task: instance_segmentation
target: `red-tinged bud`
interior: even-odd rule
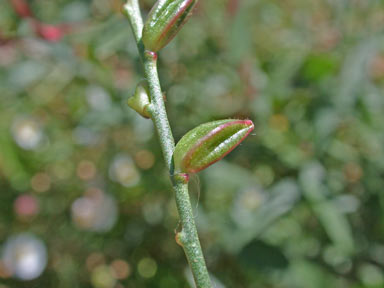
[[[150,113],[148,109],[150,102],[149,93],[147,83],[144,81],[138,84],[135,91],[134,95],[130,98],[128,100],[128,106],[135,110],[138,113],[145,118],[149,118],[151,117]]]
[[[159,50],[169,43],[176,35],[177,33],[189,18],[193,9],[198,1],[196,0],[158,0],[151,10],[144,26],[142,40],[146,49],[155,52]]]
[[[61,28],[56,26],[42,23],[35,21],[35,27],[37,34],[43,38],[44,39],[51,42],[56,42],[60,40],[63,36],[63,32]]]
[[[176,145],[174,153],[174,157],[175,173],[195,173],[204,169],[223,158],[245,139],[254,128],[254,123],[250,120],[221,120],[203,124],[193,129],[186,134],[182,138]]]

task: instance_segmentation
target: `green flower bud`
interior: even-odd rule
[[[138,84],[136,88],[135,92],[133,96],[129,98],[127,104],[138,113],[145,118],[150,118],[151,116],[148,110],[149,105],[150,101],[147,83],[144,81]]]
[[[174,157],[175,173],[195,173],[202,170],[220,160],[230,152],[245,139],[254,128],[254,123],[250,120],[221,120],[203,124],[193,129],[183,136],[176,146],[174,153]]]
[[[169,43],[175,36],[188,19],[191,14],[191,12],[198,0],[158,0],[152,8],[144,25],[142,40],[146,49],[155,52],[159,50]]]

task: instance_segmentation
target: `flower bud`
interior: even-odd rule
[[[198,0],[158,0],[151,10],[144,26],[142,40],[146,49],[155,52],[159,50],[169,43],[175,36],[188,19],[191,14],[191,12]]]
[[[176,146],[174,153],[174,157],[175,173],[195,173],[202,170],[223,158],[245,139],[254,128],[254,123],[250,120],[237,120],[231,119],[229,120],[221,120],[203,124],[193,129],[183,136]]]
[[[128,106],[135,110],[138,113],[145,118],[150,118],[151,116],[148,110],[148,106],[150,103],[150,99],[148,94],[149,94],[147,85],[145,81],[138,83],[134,95],[128,99],[128,103],[127,101]]]

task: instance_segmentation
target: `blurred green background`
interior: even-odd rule
[[[191,193],[203,249],[217,287],[255,288],[259,287],[300,288],[351,287],[355,288],[384,287],[384,145],[384,2],[376,0],[201,0],[194,15],[174,40],[159,55],[159,71],[171,124],[176,140],[189,130],[201,123],[224,118],[250,118],[256,123],[254,133],[226,158],[191,179]],[[183,251],[174,241],[174,232],[179,226],[173,195],[153,125],[127,108],[126,101],[143,75],[136,47],[128,22],[121,14],[121,0],[0,0],[0,288],[44,287],[79,288],[193,287]],[[141,0],[143,16],[148,12],[155,1]]]

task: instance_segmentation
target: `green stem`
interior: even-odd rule
[[[182,246],[186,255],[194,277],[196,284],[198,288],[211,288],[212,286],[206,266],[199,240],[193,215],[193,212],[188,192],[188,183],[184,183],[180,181],[173,184],[176,196],[176,201],[181,220],[182,230],[181,232],[177,233],[176,237],[178,244]]]
[[[162,93],[158,76],[157,67],[157,54],[153,52],[145,51],[142,57],[143,62],[144,66],[144,71],[148,84],[150,94],[151,102],[149,109],[153,121],[159,136],[161,146],[166,164],[169,171],[173,174],[172,159],[173,153],[175,146],[174,140],[168,120]]]
[[[211,288],[212,286],[206,266],[204,258],[199,241],[188,191],[188,175],[173,175],[173,169],[172,158],[175,145],[171,129],[168,120],[157,70],[157,54],[149,51],[145,51],[144,47],[141,40],[143,25],[138,0],[128,0],[124,7],[127,16],[131,24],[132,28],[138,47],[140,56],[143,63],[145,76],[148,83],[151,101],[149,112],[153,121],[158,134],[166,165],[169,171],[176,197],[176,202],[183,229],[177,235],[177,242],[183,247],[193,274],[197,288]]]

